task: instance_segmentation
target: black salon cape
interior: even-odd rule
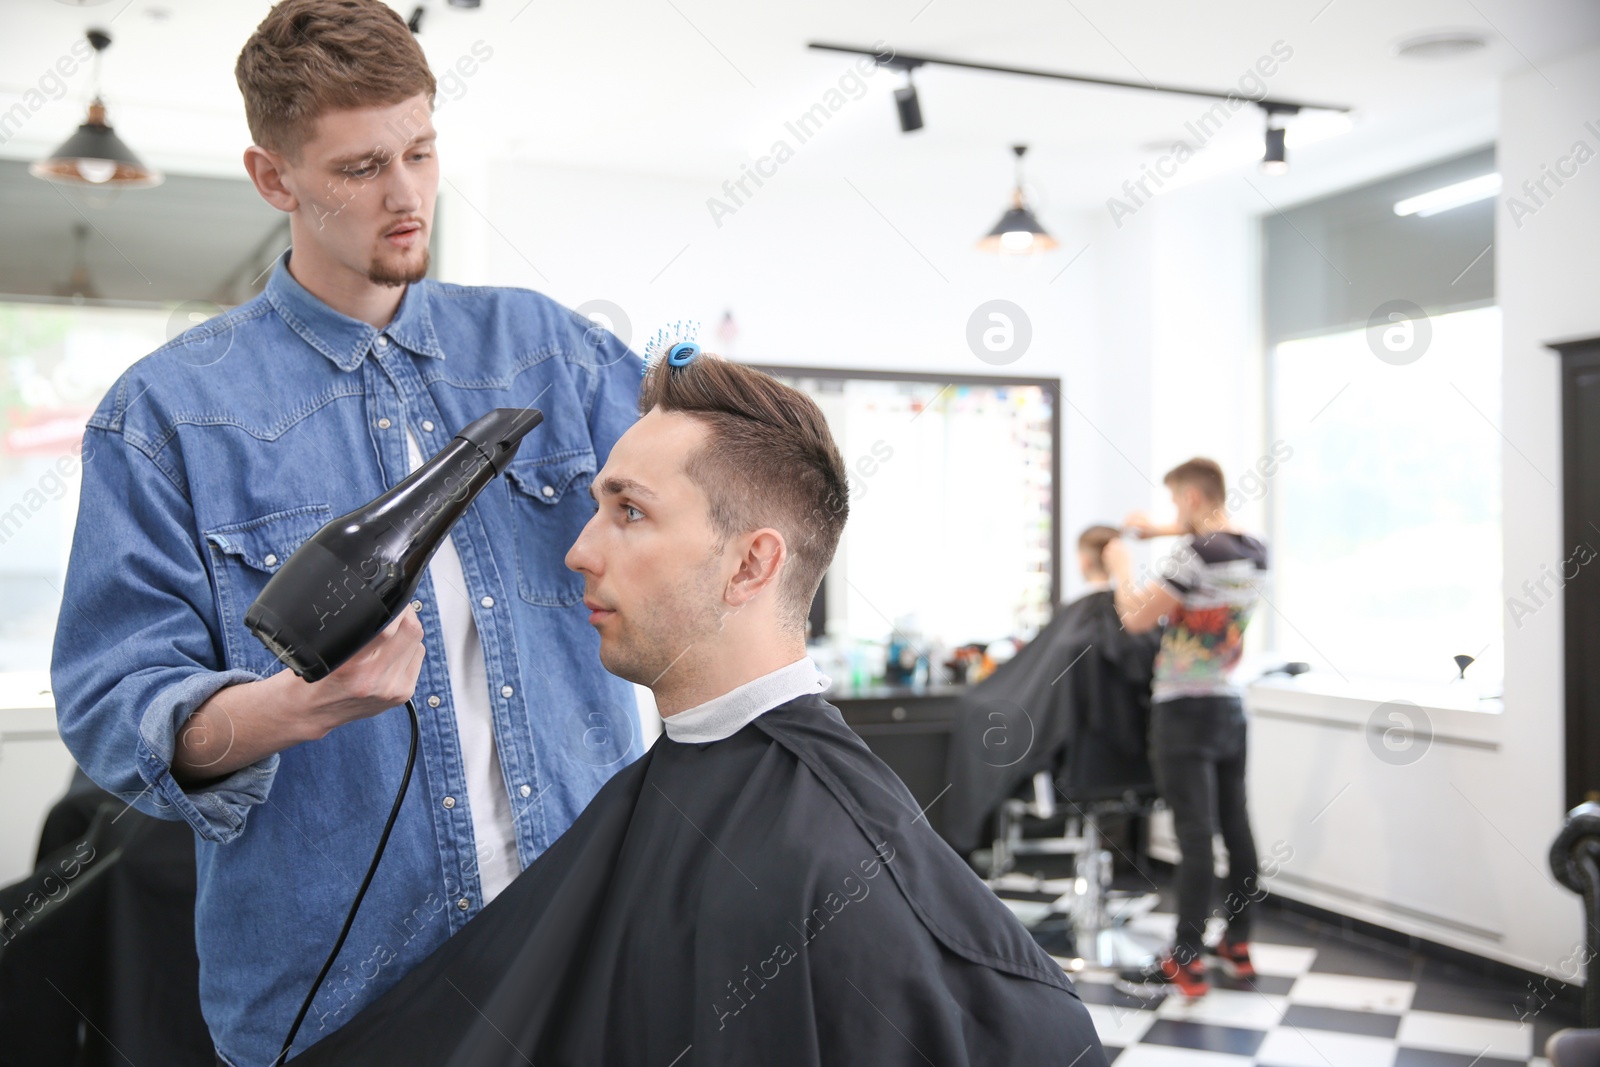
[[[986,831],[995,810],[1039,771],[1049,771],[1058,784],[1057,806],[1154,789],[1145,748],[1153,666],[1160,639],[1158,630],[1136,635],[1123,630],[1110,590],[1086,595],[1062,607],[1032,641],[959,699],[947,761],[948,792],[944,799],[943,834],[962,856],[987,843]]]
[[[1105,1067],[1105,1056],[1087,1013],[1066,976],[990,891],[932,831],[902,782],[847,728],[835,707],[808,695],[766,713],[727,740],[685,745],[665,737],[607,784],[564,835],[459,933],[349,1023],[290,1061],[302,1067],[416,1064],[431,1067],[629,1067],[884,1065]]]

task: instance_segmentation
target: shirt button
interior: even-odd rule
[[[419,598],[411,602],[411,606],[414,611],[420,612],[423,605]]]
[[[492,596],[483,596],[480,602],[482,606],[489,608],[494,605],[494,600]]]
[[[377,424],[379,428],[386,429],[391,427],[391,421],[386,417],[379,419]]]
[[[269,554],[264,558],[263,562],[269,567],[275,565],[277,562],[277,558],[275,554]]]
[[[514,692],[513,686],[508,685],[503,685],[500,691],[502,696],[508,698],[512,696]]]
[[[421,424],[422,429],[428,432],[432,432],[434,428],[434,424],[429,420],[424,420]]]
[[[525,798],[531,795],[532,790],[529,785],[523,784],[525,785],[520,786],[519,791],[520,795]]]
[[[381,334],[376,337],[375,344],[380,348],[385,348],[388,346],[389,342],[388,338],[384,335]]]
[[[442,801],[443,807],[447,809],[453,809],[456,803],[454,796],[445,796]]]
[[[436,695],[431,695],[427,698],[427,702],[430,707],[437,708],[441,702],[440,697]]]
[[[546,497],[551,497],[556,493],[553,487],[549,485],[544,485],[541,490],[542,495]]]
[[[465,897],[458,899],[457,906],[459,909],[464,911],[469,909],[470,905],[469,899]]]

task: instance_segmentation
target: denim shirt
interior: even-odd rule
[[[540,407],[546,420],[523,439],[513,463],[478,495],[451,533],[466,580],[489,679],[494,734],[524,867],[560,836],[608,777],[642,753],[633,687],[603,670],[582,598],[584,582],[562,559],[593,511],[587,488],[615,441],[636,419],[642,362],[617,338],[535,291],[418,282],[409,286],[392,321],[381,330],[332,310],[289,275],[285,252],[262,295],[181,335],[128,369],[102,400],[85,428],[82,495],[50,667],[62,738],[98,784],[149,815],[188,822],[197,833],[197,926],[202,1008],[220,1055],[240,1067],[270,1063],[333,942],[374,849],[405,767],[410,723],[403,705],[342,727],[209,783],[185,789],[169,773],[178,727],[217,690],[284,670],[242,621],[269,577],[317,530],[407,477],[406,427],[430,457],[472,420],[497,407]],[[353,930],[296,1038],[295,1052],[336,1029],[477,914],[482,906],[467,791],[431,573],[417,591],[426,655],[414,697],[422,729],[412,786]],[[228,737],[207,738],[225,752]]]

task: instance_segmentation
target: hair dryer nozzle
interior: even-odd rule
[[[501,473],[514,457],[523,437],[543,420],[542,412],[535,408],[500,408],[485,414],[460,431],[456,436],[473,444],[493,466],[496,474]]]

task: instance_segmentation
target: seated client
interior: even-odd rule
[[[666,731],[645,756],[613,777],[567,832],[459,934],[340,1030],[296,1058],[296,1064],[577,1065],[1049,1064],[1103,1067],[1106,1057],[1069,979],[1004,906],[932,830],[901,781],[865,747],[821,694],[828,683],[804,652],[807,610],[837,545],[847,514],[845,467],[820,411],[806,396],[748,368],[691,351],[686,364],[654,363],[643,385],[640,420],[619,440],[591,487],[597,508],[566,558],[582,574],[606,669],[652,688]]]

